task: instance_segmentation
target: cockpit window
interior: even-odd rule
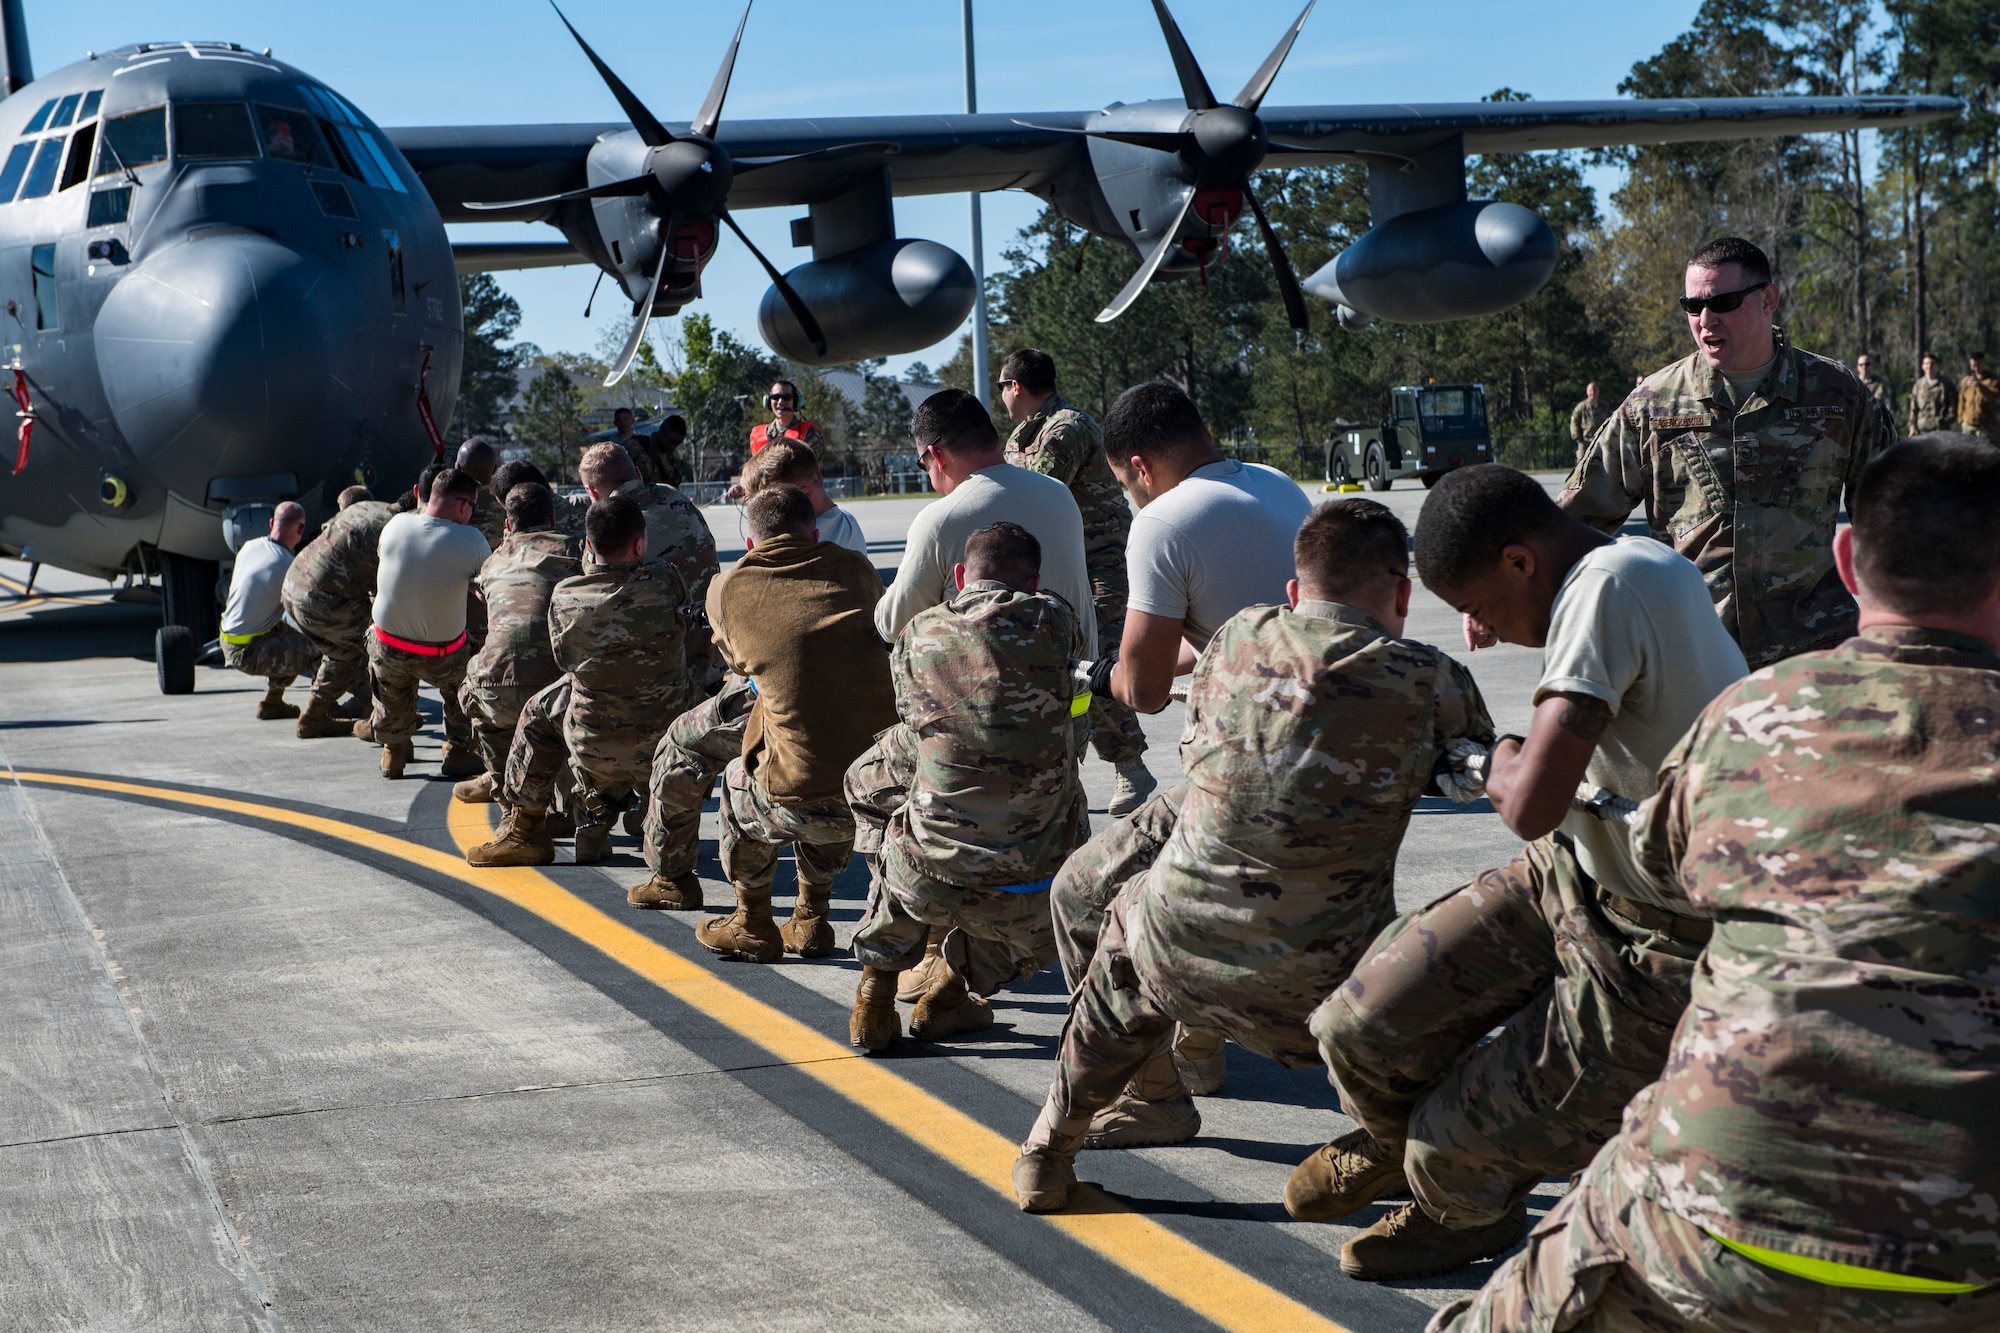
[[[61,128],[72,124],[75,118],[75,113],[81,98],[81,94],[70,94],[61,99],[49,124],[49,128]]]
[[[50,99],[39,108],[24,128],[23,133],[28,134],[36,133],[46,128],[50,116],[57,104],[56,99]]]
[[[33,145],[29,143],[17,143],[10,150],[3,166],[0,166],[0,203],[11,202],[25,174],[32,152]]]
[[[65,136],[58,135],[41,141],[21,192],[21,199],[40,197],[49,194],[53,187],[61,160]]]
[[[198,159],[204,160],[254,158],[259,156],[258,139],[252,128],[247,106],[238,102],[174,103],[175,156],[183,160]]]
[[[102,98],[103,90],[91,90],[85,96],[78,114],[79,120],[88,120],[97,114]]]
[[[164,160],[167,155],[165,107],[154,108],[107,119],[103,124],[103,136],[94,171],[99,176],[116,173]]]
[[[402,193],[409,193],[393,164],[374,133],[367,129],[351,104],[329,89],[302,84],[298,86],[308,103],[319,112],[323,126],[331,135],[343,160],[343,167],[370,185]]]
[[[310,115],[304,112],[259,104],[255,108],[265,153],[272,158],[338,169],[337,165],[323,143]]]

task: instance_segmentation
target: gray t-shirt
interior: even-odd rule
[[[1643,801],[1656,790],[1658,766],[1709,702],[1749,670],[1740,650],[1716,617],[1707,585],[1693,563],[1651,537],[1627,536],[1590,552],[1568,572],[1554,603],[1536,705],[1552,694],[1579,694],[1603,700],[1613,713],[1586,771],[1587,780],[1631,801]],[[1649,890],[1633,859],[1626,828],[1573,809],[1559,826],[1574,842],[1581,867],[1609,892],[1673,908]]]
[[[263,634],[275,628],[283,616],[281,594],[285,578],[293,561],[293,554],[267,535],[246,542],[237,554],[232,573],[227,602],[220,624],[220,631],[225,635],[245,636]]]
[[[1199,652],[1227,620],[1251,605],[1284,603],[1286,586],[1295,573],[1293,542],[1313,507],[1296,481],[1271,468],[1227,459],[1203,466],[1137,512],[1127,545],[1128,609],[1184,622],[1184,639]]]
[[[467,587],[492,551],[477,528],[411,511],[391,517],[380,537],[374,623],[392,635],[426,644],[447,644],[465,631]]]
[[[868,556],[867,541],[858,522],[852,514],[836,505],[824,513],[817,516],[815,521],[820,541],[832,543],[853,551],[864,556]]]

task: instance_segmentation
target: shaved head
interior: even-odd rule
[[[471,474],[481,486],[489,485],[499,462],[498,452],[488,440],[480,436],[473,436],[464,441],[457,452],[455,466],[459,471]]]
[[[579,466],[579,474],[586,487],[597,492],[609,493],[628,482],[640,479],[637,467],[624,447],[614,442],[607,441],[592,445],[583,452]]]
[[[273,513],[269,534],[272,539],[288,549],[296,548],[304,534],[307,516],[303,506],[293,501],[286,501],[279,504]]]

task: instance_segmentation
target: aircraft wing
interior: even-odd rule
[[[1659,144],[1913,126],[1958,115],[1964,108],[1956,98],[1931,96],[1634,100],[1265,107],[1259,114],[1272,140],[1315,151],[1267,158],[1265,168],[1335,163],[1358,151],[1411,155],[1462,134],[1465,152],[1479,154]],[[887,163],[896,196],[1027,188],[1043,185],[1072,162],[1083,146],[1078,131],[1094,112],[737,120],[723,124],[719,137],[739,166],[730,201],[737,209],[806,204],[832,196],[868,170]],[[404,127],[387,132],[420,175],[446,222],[544,220],[554,210],[474,211],[467,203],[548,195],[585,186],[585,158],[597,138],[629,127],[607,123],[510,126]],[[827,153],[844,145],[900,144],[900,152]],[[827,156],[757,169],[757,161],[811,153]]]

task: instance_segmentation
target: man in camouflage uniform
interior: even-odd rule
[[[615,433],[611,441],[625,449],[644,484],[650,486],[664,481],[651,438],[636,431],[636,416],[632,409],[621,407],[614,411],[613,425]]]
[[[1891,388],[1886,380],[1874,371],[1874,358],[1870,353],[1864,352],[1855,358],[1854,371],[1857,380],[1875,401],[1878,411],[1885,419],[1893,423],[1894,412]]]
[[[501,787],[516,726],[527,700],[562,676],[552,644],[547,616],[556,584],[583,573],[577,539],[554,529],[554,496],[547,487],[530,483],[515,487],[506,497],[507,537],[482,567],[476,583],[487,617],[488,635],[469,665],[460,698],[486,772],[455,785],[454,798],[470,804],[494,801]]]
[[[1586,448],[1604,422],[1612,415],[1612,409],[1601,397],[1598,383],[1592,382],[1586,385],[1585,397],[1575,405],[1572,411],[1569,428],[1575,448],[1575,455],[1580,461]]]
[[[1622,1131],[1476,1298],[1439,1312],[1432,1329],[1482,1333],[1549,1328],[1789,1330],[1988,1330],[2000,1325],[2000,1144],[1989,1123],[2000,1100],[2000,861],[1995,692],[2000,682],[2000,449],[1960,436],[1929,436],[1896,445],[1867,468],[1836,558],[1862,608],[1859,637],[1759,672],[1716,698],[1662,766],[1659,792],[1639,813],[1630,836],[1638,863],[1715,929],[1664,1072],[1627,1110]]]
[[[468,862],[480,866],[552,864],[555,850],[546,823],[565,758],[574,765],[579,781],[575,841],[575,862],[592,865],[607,853],[614,822],[646,783],[654,750],[668,722],[688,704],[682,621],[687,588],[671,563],[647,559],[645,513],[629,497],[615,496],[593,503],[586,520],[587,572],[559,583],[551,596],[547,620],[557,663],[566,674],[531,698],[522,711],[508,757],[501,796],[509,811],[495,839],[468,850]]]
[[[1920,360],[1920,373],[1911,388],[1906,435],[1931,433],[1951,428],[1955,418],[1955,404],[1953,390],[1940,376],[1938,358],[1926,352]]]
[[[295,725],[300,739],[351,735],[353,721],[366,715],[366,705],[342,707],[341,697],[367,688],[367,641],[381,530],[397,511],[392,503],[373,501],[364,487],[354,486],[341,492],[339,510],[316,537],[299,551],[286,575],[282,598],[287,618],[309,639],[320,654],[308,704]]]
[[[1831,540],[1838,515],[1865,462],[1893,440],[1893,420],[1844,366],[1785,344],[1770,322],[1780,300],[1764,254],[1748,241],[1729,237],[1706,245],[1688,263],[1684,304],[1698,307],[1688,320],[1698,351],[1649,377],[1630,394],[1575,467],[1558,502],[1573,517],[1612,534],[1642,502],[1652,535],[1694,561],[1707,581],[1718,614],[1753,666],[1842,640],[1855,628],[1855,607],[1831,565]]]
[[[1449,1271],[1508,1249],[1526,1232],[1525,1197],[1546,1174],[1575,1171],[1615,1132],[1625,1103],[1659,1074],[1708,931],[1634,869],[1624,826],[1571,807],[1583,780],[1635,804],[1653,791],[1657,766],[1713,696],[1744,675],[1743,657],[1714,614],[1703,579],[1691,563],[1646,536],[1611,540],[1562,514],[1535,479],[1493,464],[1450,472],[1426,498],[1415,537],[1415,559],[1429,589],[1507,641],[1545,650],[1529,737],[1501,737],[1489,755],[1486,792],[1508,829],[1529,843],[1518,858],[1389,926],[1310,1021],[1344,1108],[1362,1127],[1317,1151],[1295,1170],[1284,1195],[1288,1213],[1305,1222],[1342,1218],[1406,1182],[1413,1199],[1342,1245],[1341,1269],[1361,1280],[1401,1280]]]
[[[1397,851],[1413,811],[1454,741],[1488,745],[1494,733],[1478,690],[1466,670],[1441,650],[1400,638],[1410,599],[1406,529],[1384,505],[1351,498],[1322,505],[1299,531],[1288,607],[1252,607],[1226,623],[1194,669],[1180,761],[1188,779],[1177,821],[1153,865],[1111,903],[1064,1028],[1057,1079],[1013,1169],[1018,1202],[1029,1212],[1064,1207],[1075,1184],[1074,1161],[1094,1117],[1150,1062],[1165,1061],[1176,1022],[1222,1032],[1289,1067],[1307,1067],[1319,1058],[1305,1021],[1321,999],[1347,976],[1363,947],[1395,914],[1393,879]],[[1190,1100],[1188,1135],[1200,1126]]]
[[[1086,566],[1091,582],[1099,645],[1112,645],[1121,642],[1127,602],[1126,546],[1132,523],[1132,508],[1105,459],[1098,423],[1058,394],[1054,360],[1040,349],[1024,348],[1012,352],[1003,363],[999,383],[1002,404],[1016,425],[1006,444],[1005,461],[1051,476],[1069,486],[1084,523]],[[1116,781],[1108,813],[1117,818],[1133,812],[1156,785],[1142,757],[1148,745],[1135,713],[1116,699],[1093,696],[1090,708],[1092,743],[1100,759],[1115,765]]]
[[[1960,430],[1994,443],[2000,443],[2000,381],[1989,372],[1984,352],[1973,352],[1968,359],[1968,374],[1961,379],[1958,392],[1957,415]]]
[[[958,595],[913,617],[894,644],[891,662],[900,721],[848,770],[846,789],[872,875],[869,901],[851,947],[864,966],[849,1029],[853,1046],[885,1050],[902,1032],[895,996],[897,974],[919,962],[933,926],[946,928],[934,979],[911,1015],[910,1036],[929,1041],[988,1026],[993,1016],[983,997],[1046,966],[1056,953],[1047,900],[1052,876],[1087,832],[1087,807],[1077,772],[1078,729],[1073,725],[1074,662],[1086,649],[1081,625],[1063,598],[1039,591],[1041,544],[1021,526],[1003,521],[973,532],[955,572]]]

